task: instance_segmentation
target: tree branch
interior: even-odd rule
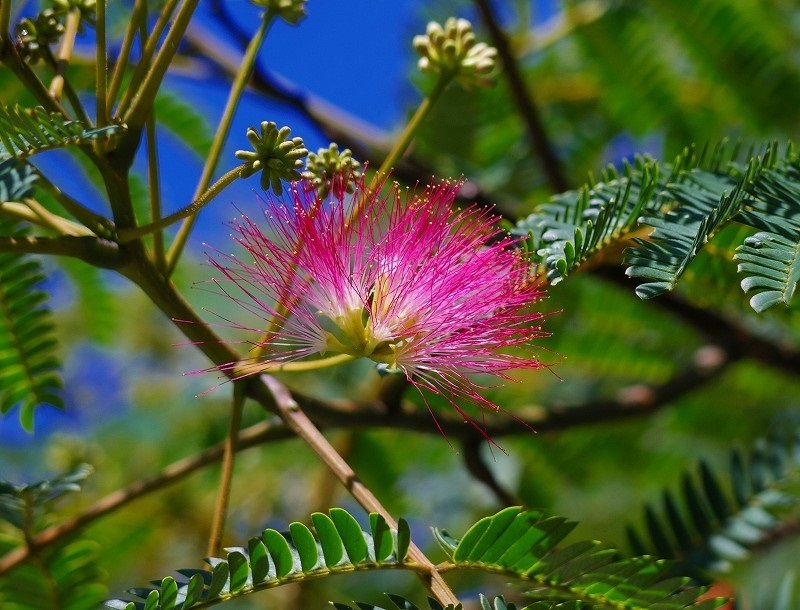
[[[125,264],[124,256],[116,243],[95,237],[73,236],[65,236],[50,238],[27,236],[6,237],[0,237],[0,252],[27,253],[68,256],[80,259],[95,266],[108,269],[118,269]]]
[[[219,443],[194,456],[187,457],[172,463],[155,476],[138,481],[103,498],[77,516],[54,526],[49,527],[32,537],[28,546],[17,547],[0,558],[0,575],[23,562],[33,553],[68,536],[74,535],[98,519],[124,507],[134,500],[153,492],[158,491],[178,482],[194,472],[221,459],[225,449],[225,443]],[[278,420],[272,419],[254,425],[240,432],[237,441],[236,452],[260,445],[267,441],[290,438],[294,436]]]
[[[677,293],[671,292],[653,299],[652,304],[684,321],[715,344],[724,349],[731,359],[752,359],[797,378],[800,371],[800,349],[796,343],[787,337],[780,340],[770,340],[758,335],[744,325],[733,320],[694,305]],[[628,291],[632,290],[631,280],[622,274],[618,268],[607,267],[593,271],[595,275],[613,283]]]
[[[530,90],[525,83],[506,36],[499,24],[492,8],[490,0],[475,0],[491,37],[493,46],[497,49],[503,65],[503,74],[506,76],[513,99],[523,120],[526,125],[533,148],[541,162],[543,171],[552,190],[558,194],[570,188],[555,150],[547,134]]]

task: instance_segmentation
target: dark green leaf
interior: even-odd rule
[[[340,536],[332,520],[326,515],[322,513],[313,513],[311,518],[322,548],[326,566],[331,568],[339,564],[344,559],[344,547]]]
[[[250,574],[250,568],[246,557],[240,552],[234,551],[229,553],[227,558],[230,576],[229,581],[230,581],[229,588],[230,593],[237,593],[247,585]]]
[[[168,576],[163,579],[160,584],[160,610],[173,610],[176,606],[178,595],[178,586],[174,579]]]
[[[396,555],[398,563],[403,563],[406,558],[411,541],[411,536],[409,524],[405,519],[401,518],[398,520],[397,543],[397,548]]]
[[[335,508],[330,510],[330,516],[343,543],[348,555],[350,561],[355,564],[365,560],[368,555],[368,547],[362,531],[356,520],[348,513],[342,509]]]
[[[199,602],[202,598],[205,587],[203,577],[199,574],[195,574],[188,580],[183,608],[187,609]]]
[[[293,571],[294,567],[294,558],[290,546],[282,534],[272,529],[268,529],[263,532],[263,539],[271,557],[276,570],[276,577],[283,578]]]
[[[268,553],[267,549],[263,542],[260,538],[252,538],[248,544],[248,548],[250,559],[250,566],[254,585],[259,584],[268,578],[270,565]]]
[[[372,513],[370,516],[370,522],[375,560],[379,563],[391,557],[394,550],[394,540],[390,529],[385,519],[379,513]]]
[[[319,559],[317,543],[311,531],[304,525],[298,522],[290,523],[290,531],[295,548],[299,555],[303,572],[311,571],[317,567]]]
[[[212,573],[212,578],[209,587],[208,594],[208,598],[211,599],[218,597],[225,589],[228,584],[229,578],[229,566],[225,561],[214,566]]]

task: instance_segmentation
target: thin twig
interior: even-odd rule
[[[76,7],[69,10],[66,20],[65,27],[60,46],[58,52],[56,64],[56,74],[51,83],[49,90],[51,96],[56,100],[60,100],[64,84],[66,71],[70,61],[74,45],[81,19],[80,9]]]
[[[533,97],[522,76],[516,59],[511,51],[508,39],[499,24],[492,8],[490,0],[475,0],[491,37],[493,46],[497,49],[503,65],[503,72],[508,81],[511,93],[528,131],[532,145],[540,161],[549,185],[556,192],[562,192],[569,189],[569,185],[553,145],[548,136]]]
[[[475,433],[464,440],[462,444],[464,463],[468,470],[477,480],[481,482],[489,488],[495,496],[501,506],[513,506],[523,504],[512,492],[507,490],[499,483],[489,467],[486,463],[480,452],[481,446],[487,441],[480,435]]]
[[[356,501],[367,511],[381,514],[390,526],[397,530],[397,523],[370,490],[360,480],[355,473],[300,408],[288,389],[271,376],[263,375],[259,379],[270,389],[277,411],[288,427],[304,441],[328,467],[333,475],[341,482]],[[421,550],[412,543],[409,548],[409,556],[423,571],[418,573],[431,594],[443,605],[458,604],[458,600],[434,565]]]
[[[129,60],[132,46],[141,22],[146,19],[147,0],[136,0],[133,7],[130,21],[124,35],[121,47],[115,63],[111,78],[106,95],[106,108],[111,111],[117,98]]]
[[[243,409],[245,400],[242,383],[235,383],[234,385],[229,432],[224,445],[221,475],[213,517],[208,547],[208,556],[216,556],[220,553],[230,498],[233,477],[235,457],[241,425]]]
[[[0,2],[0,38],[6,38],[9,33],[8,31],[10,22],[11,12],[11,4],[10,0]]]
[[[85,510],[78,516],[46,529],[31,537],[28,546],[17,547],[0,558],[0,575],[23,562],[34,552],[69,536],[74,535],[98,519],[124,507],[140,497],[165,488],[182,480],[189,475],[210,464],[218,462],[222,458],[225,448],[225,443],[219,443],[196,455],[181,459],[164,468],[158,475],[140,480],[124,488],[107,495]],[[292,434],[275,418],[254,425],[240,432],[235,450],[240,451],[260,445],[268,441],[291,438]]]
[[[17,78],[35,98],[37,102],[49,112],[57,112],[66,118],[70,118],[62,104],[51,96],[49,91],[29,65],[21,57],[15,45],[6,38],[3,38],[0,45],[0,62],[11,70]],[[9,5],[8,1],[0,2],[0,6]]]
[[[116,243],[94,237],[82,236],[64,236],[49,238],[30,236],[21,236],[11,237],[5,236],[0,238],[0,252],[7,252],[69,256],[83,260],[95,266],[110,269],[117,269],[126,263]]]
[[[223,189],[238,179],[244,165],[239,165],[225,174],[195,200],[185,207],[167,216],[145,225],[120,229],[118,235],[121,243],[125,243],[146,235],[166,228],[178,221],[195,214],[214,199]]]
[[[128,108],[124,112],[123,118],[130,127],[138,128],[143,125],[149,108],[178,49],[180,41],[193,15],[199,0],[185,0],[180,7],[169,31],[166,36],[164,41],[136,92]]]
[[[119,104],[117,111],[117,116],[124,114],[138,91],[149,70],[151,61],[155,53],[164,30],[169,22],[179,0],[167,0],[163,7],[149,36],[142,35],[142,30],[146,30],[147,24],[147,2],[143,3],[138,14],[138,19],[131,22],[131,26],[135,24],[135,28],[139,31],[141,44],[143,48],[140,54],[139,61]],[[137,7],[134,5],[134,16]],[[122,75],[120,72],[119,77],[121,82]],[[115,72],[114,78],[118,77]]]
[[[47,190],[65,210],[96,235],[109,238],[113,235],[114,231],[113,223],[107,218],[91,210],[65,193],[51,182],[45,175],[39,173],[37,184]]]
[[[800,370],[800,347],[787,336],[780,340],[770,340],[758,335],[744,325],[695,305],[676,293],[668,293],[649,301],[654,305],[670,313],[690,325],[710,341],[721,346],[729,353],[731,358],[740,359],[749,358],[795,377]],[[633,283],[616,268],[601,268],[592,273],[629,291],[633,290]]]
[[[156,117],[152,109],[146,123],[146,144],[150,207],[151,221],[156,222],[161,221],[161,188],[158,158],[157,140]],[[162,231],[156,230],[153,234],[153,254],[155,262],[159,269],[165,270],[164,236]]]
[[[217,166],[225,143],[227,139],[234,116],[245,87],[253,72],[258,54],[269,28],[275,17],[275,13],[269,9],[262,16],[260,25],[247,46],[242,62],[234,77],[229,94],[205,163],[193,199],[199,199],[207,190]],[[196,212],[192,212],[182,224],[167,255],[167,268],[168,276],[172,273],[181,255],[196,220]]]
[[[107,70],[106,11],[106,0],[97,0],[96,5],[96,56],[95,60],[96,66],[96,126],[101,127],[108,123],[107,99]]]

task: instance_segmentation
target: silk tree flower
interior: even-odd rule
[[[307,370],[361,357],[372,359],[383,373],[402,373],[416,388],[443,395],[464,418],[476,425],[464,410],[464,401],[495,412],[500,408],[479,394],[484,375],[506,380],[511,368],[542,368],[531,340],[544,336],[540,326],[543,315],[530,307],[545,295],[537,283],[530,278],[527,260],[517,241],[496,227],[497,216],[475,206],[453,209],[461,182],[442,182],[411,193],[395,185],[388,189],[369,189],[360,178],[351,197],[343,188],[332,188],[324,201],[308,181],[294,182],[283,200],[269,195],[262,220],[241,216],[232,223],[233,237],[247,253],[246,259],[217,252],[209,259],[222,276],[211,281],[258,321],[256,326],[228,319],[225,324],[246,332],[249,355],[219,368],[233,378],[266,372]]]

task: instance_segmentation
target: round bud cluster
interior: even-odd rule
[[[274,194],[281,195],[283,191],[281,180],[292,181],[301,180],[300,170],[303,166],[303,158],[307,156],[308,152],[301,137],[289,138],[291,132],[290,128],[285,126],[278,129],[276,123],[264,121],[260,126],[260,133],[253,127],[249,127],[246,134],[254,150],[250,151],[239,150],[235,152],[235,157],[246,162],[240,172],[240,177],[248,177],[260,171],[261,175],[261,185],[264,190],[271,189]]]
[[[495,48],[477,40],[470,22],[461,18],[448,18],[443,26],[435,22],[429,22],[425,35],[414,36],[413,47],[421,56],[417,64],[422,72],[449,75],[466,87],[477,86],[490,86],[493,82],[492,73],[495,69],[497,52]]]
[[[345,192],[350,193],[354,191],[356,181],[361,177],[360,163],[352,157],[352,153],[348,148],[340,152],[336,143],[331,143],[327,149],[321,147],[317,153],[309,153],[306,165],[306,170],[301,174],[319,194],[323,198],[327,196],[332,187],[341,189]],[[337,177],[343,177],[347,182],[340,185],[331,183]]]
[[[16,47],[22,58],[32,63],[36,63],[41,59],[45,48],[59,40],[64,30],[64,25],[59,16],[53,9],[46,9],[34,18],[25,18],[16,24]]]
[[[250,0],[254,5],[262,7],[272,12],[294,26],[306,16],[305,8],[306,0]]]

